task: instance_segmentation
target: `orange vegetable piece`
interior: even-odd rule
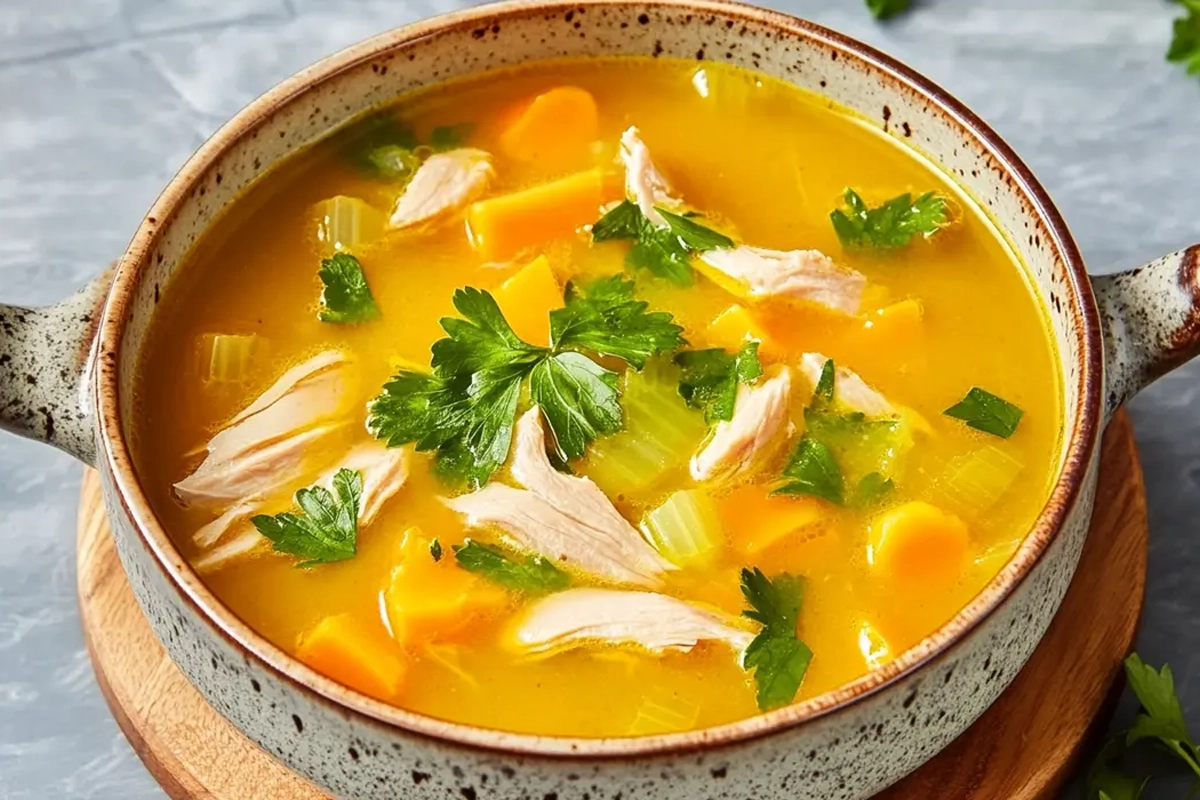
[[[538,345],[550,345],[549,311],[563,307],[563,293],[546,257],[541,255],[512,275],[492,294],[508,322],[518,336],[528,343]]]
[[[578,228],[599,218],[605,198],[603,172],[596,168],[520,191],[479,201],[469,207],[467,217],[473,245],[487,260],[498,261],[510,258],[526,248],[571,235]]]
[[[459,567],[450,549],[446,548],[440,561],[434,561],[430,551],[431,540],[423,536],[418,529],[410,529],[405,535],[400,548],[401,562],[393,571],[390,584],[385,591],[384,600],[394,637],[409,647],[432,642],[452,640],[470,630],[472,626],[507,605],[508,597],[504,590]]]
[[[912,501],[886,512],[872,525],[870,535],[870,559],[875,569],[887,575],[917,584],[945,584],[957,580],[965,565],[969,539],[968,527],[960,518],[926,502]]]
[[[747,557],[753,557],[795,533],[821,521],[825,513],[819,500],[808,497],[772,496],[765,487],[751,485],[734,488],[720,503],[720,512],[732,545]]]
[[[707,339],[716,346],[731,350],[737,349],[746,341],[751,339],[760,341],[759,354],[764,357],[774,357],[780,355],[781,349],[778,343],[761,325],[746,306],[734,303],[718,314],[707,327],[706,332]]]
[[[381,700],[388,700],[394,697],[400,689],[407,671],[407,664],[395,644],[389,639],[381,626],[375,630],[348,613],[324,618],[310,631],[302,636],[298,645],[297,656],[303,662],[324,675],[349,687]]]
[[[565,86],[552,89],[537,96],[524,107],[500,137],[501,147],[505,154],[517,160],[532,161],[541,159],[558,160],[573,153],[584,153],[597,134],[598,114],[596,103],[591,94],[585,90],[574,86]]]
[[[920,334],[923,315],[922,303],[915,299],[905,299],[891,304],[864,315],[863,330],[874,342],[887,342],[891,345],[907,343]]]

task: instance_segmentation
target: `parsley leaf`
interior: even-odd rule
[[[667,223],[667,227],[658,227],[647,219],[636,204],[625,200],[611,210],[592,226],[593,241],[634,240],[634,245],[626,256],[627,266],[644,270],[682,286],[690,286],[695,278],[688,259],[691,253],[733,246],[732,239],[697,222],[693,218],[672,213],[661,208],[657,209]]]
[[[438,539],[434,538],[429,547],[430,554],[434,562],[440,562],[443,555],[443,549]]]
[[[460,123],[453,125],[435,127],[432,131],[429,140],[429,145],[434,152],[441,152],[461,147],[473,131],[475,126],[471,123]]]
[[[803,597],[803,578],[785,573],[771,581],[759,568],[741,570],[741,587],[743,594],[751,608],[743,612],[743,616],[763,624],[763,628],[743,653],[743,668],[754,671],[759,709],[765,711],[790,704],[794,699],[812,658],[812,652],[797,636],[796,630]]]
[[[852,189],[847,189],[844,196],[847,208],[831,212],[831,222],[844,247],[867,247],[881,249],[892,249],[906,246],[917,234],[928,238],[949,223],[948,207],[944,198],[933,192],[924,193],[914,200],[911,194],[905,193],[876,208],[868,208],[860,196]]]
[[[886,19],[899,14],[909,9],[912,0],[866,0],[867,7],[877,19]]]
[[[323,322],[344,323],[354,323],[372,320],[379,316],[379,310],[368,285],[360,263],[354,256],[347,253],[339,253],[322,261],[319,276],[324,286],[318,318]]]
[[[826,445],[806,434],[800,440],[783,472],[783,477],[792,479],[772,491],[772,494],[795,495],[811,495],[842,506],[845,501],[845,487],[842,472],[833,454]]]
[[[679,392],[689,406],[704,410],[706,421],[711,424],[732,419],[736,398],[738,383],[753,384],[763,373],[757,354],[759,343],[753,340],[745,343],[735,355],[721,349],[708,349],[682,352],[675,356],[674,363],[683,368],[679,384]]]
[[[532,400],[540,407],[555,434],[559,449],[568,458],[583,456],[587,445],[601,434],[614,433],[622,429],[623,422],[617,387],[618,375],[579,353],[563,352],[540,361],[530,373],[530,391]]]
[[[298,566],[305,569],[322,564],[345,560],[355,556],[358,527],[358,517],[363,484],[361,473],[342,468],[338,470],[333,479],[334,494],[320,485],[298,490],[294,499],[302,511],[298,514],[287,512],[273,516],[257,515],[250,519],[258,531],[272,542],[275,551],[304,559]]]
[[[1200,0],[1176,0],[1187,11],[1186,15],[1175,19],[1173,26],[1173,38],[1166,57],[1169,62],[1184,64],[1189,75],[1200,75]]]
[[[1090,800],[1139,800],[1150,777],[1131,777],[1120,770],[1120,762],[1127,748],[1122,735],[1109,740],[1100,751],[1088,772],[1086,783],[1085,796]]]
[[[634,283],[618,275],[597,280],[584,289],[570,283],[566,289],[565,307],[550,312],[552,346],[561,349],[577,348],[619,358],[640,370],[650,356],[670,351],[687,344],[681,335],[682,329],[667,312],[647,312],[648,304],[634,298]]]
[[[1145,664],[1135,652],[1125,660],[1125,670],[1130,685],[1142,706],[1142,710],[1135,719],[1126,739],[1128,746],[1142,740],[1154,740],[1183,761],[1200,778],[1200,749],[1189,733],[1175,688],[1172,672],[1168,664],[1159,671]]]
[[[978,387],[973,387],[961,401],[943,412],[947,416],[965,421],[972,428],[1003,438],[1010,438],[1016,430],[1024,414],[1020,408]]]
[[[876,504],[884,497],[894,490],[895,486],[893,479],[885,478],[880,472],[871,472],[860,479],[853,493],[850,504],[858,509]]]
[[[570,583],[570,576],[545,558],[536,555],[520,560],[492,547],[467,539],[464,544],[452,547],[457,562],[463,569],[480,575],[510,590],[533,594],[549,593],[567,588]]]
[[[371,176],[387,180],[407,182],[423,162],[422,153],[439,152],[460,147],[475,127],[469,123],[435,127],[431,133],[427,147],[423,147],[411,127],[400,120],[393,111],[384,111],[369,117],[352,130],[354,159],[362,171]]]

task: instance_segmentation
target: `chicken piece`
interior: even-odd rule
[[[343,409],[346,357],[338,351],[326,351],[289,370],[249,406],[235,416],[228,426],[212,437],[207,447],[207,456],[192,473],[174,485],[176,495],[184,505],[196,505],[226,510],[231,503],[251,500],[282,484],[296,479],[302,474],[309,453],[318,440],[342,426],[342,422],[328,422]]]
[[[432,155],[421,164],[398,199],[389,222],[391,228],[406,228],[428,221],[447,212],[465,207],[483,193],[494,176],[491,155],[484,151],[471,148],[462,148]]]
[[[787,423],[791,388],[790,370],[784,369],[775,376],[755,386],[739,384],[732,419],[718,423],[702,449],[693,456],[690,463],[691,476],[697,481],[726,480],[747,474],[782,443],[786,437],[780,434]]]
[[[622,133],[620,144],[620,157],[626,171],[625,184],[627,197],[638,206],[642,213],[650,223],[658,227],[667,227],[667,222],[657,210],[655,206],[665,206],[673,208],[679,205],[680,201],[672,196],[669,185],[652,161],[647,147],[641,139],[637,128],[631,126]]]
[[[852,315],[858,313],[866,283],[865,276],[851,269],[839,267],[827,256],[816,250],[779,251],[742,245],[733,248],[708,250],[698,255],[702,261],[739,285],[742,294],[755,299],[780,298],[813,302],[839,312]]]
[[[445,501],[449,507],[465,516],[469,527],[494,525],[502,529],[514,545],[538,553],[546,558],[611,581],[657,588],[663,572],[675,568],[652,548],[590,479],[557,473],[547,457],[540,410],[535,406],[523,415],[517,425],[511,468],[513,477],[526,488],[520,489],[494,482],[475,492]]]
[[[653,653],[688,652],[700,642],[708,640],[725,643],[740,655],[753,640],[754,634],[742,627],[739,618],[658,593],[590,588],[577,588],[550,595],[528,606],[512,623],[504,639],[512,648],[529,653],[559,652],[591,644],[610,645],[630,645]]]
[[[223,543],[205,552],[191,561],[193,568],[202,575],[212,573],[245,556],[266,550],[270,542],[249,523],[243,525],[239,526],[237,535]]]
[[[835,366],[835,401],[840,404],[854,411],[860,412],[869,417],[895,417],[900,413],[884,396],[870,386],[854,372],[844,367]],[[828,358],[818,353],[806,353],[801,356],[799,368],[814,389],[818,383]]]

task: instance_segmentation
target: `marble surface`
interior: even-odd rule
[[[117,256],[162,185],[217,126],[264,89],[320,57],[370,34],[457,7],[453,0],[0,0],[0,295],[9,303],[44,304],[64,297]],[[773,5],[867,40],[926,73],[983,114],[1027,160],[1062,208],[1094,272],[1124,269],[1200,239],[1200,82],[1163,62],[1174,6],[1164,0],[918,0],[913,14],[889,24],[875,24],[858,0],[774,0]],[[95,685],[79,631],[74,592],[74,513],[81,468],[60,452],[5,436],[0,442],[0,710],[0,799],[146,800],[165,797],[120,735]],[[1164,378],[1131,405],[1148,484],[1151,529],[1150,580],[1139,649],[1149,661],[1173,663],[1188,717],[1200,733],[1200,490],[1200,363]],[[1180,797],[1179,783],[1162,782],[1145,795],[1152,800]]]

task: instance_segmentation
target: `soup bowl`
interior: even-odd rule
[[[1097,476],[1099,440],[1111,412],[1140,388],[1200,351],[1200,245],[1123,274],[1090,280],[1065,223],[1040,184],[1010,148],[973,113],[926,79],[868,46],[807,22],[752,6],[704,0],[508,2],[448,15],[380,35],[319,62],[254,101],[207,141],[163,191],[113,270],[61,304],[43,309],[0,308],[0,414],[7,429],[60,447],[98,470],[119,556],[141,607],[170,656],[217,712],[288,766],[342,798],[640,798],[726,797],[852,799],[867,797],[921,765],[975,720],[1014,678],[1044,634],[1072,578],[1089,525]],[[893,661],[832,692],[759,716],[714,728],[642,738],[587,739],[513,734],[434,719],[374,701],[311,670],[257,634],[218,601],[178,552],[148,504],[128,448],[137,360],[159,304],[187,250],[228,203],[256,178],[341,123],[407,91],[445,79],[532,60],[603,55],[655,56],[726,62],[766,73],[830,98],[938,164],[986,208],[1024,263],[1046,314],[1060,357],[1064,405],[1061,453],[1047,502],[1020,548],[997,576],[946,624]]]

